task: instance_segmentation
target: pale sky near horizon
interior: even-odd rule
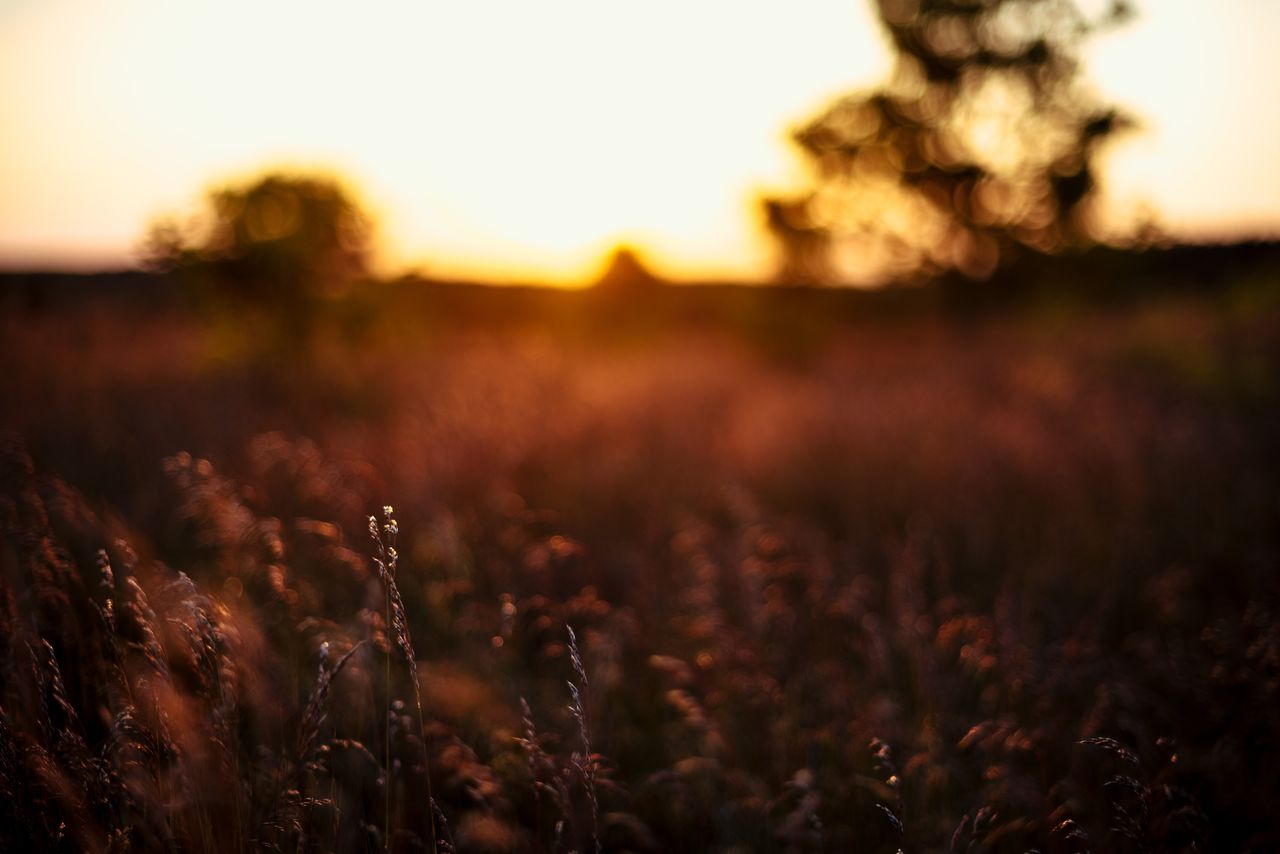
[[[334,170],[351,182],[380,222],[384,271],[420,266],[429,273],[492,279],[583,281],[618,241],[640,245],[659,270],[676,278],[764,277],[770,269],[753,201],[762,191],[793,188],[803,173],[785,133],[839,93],[877,83],[891,63],[866,1],[838,0],[743,3],[739,0],[536,0],[368,0],[359,4],[308,0],[0,0],[0,267],[113,267],[129,264],[149,221],[159,214],[192,211],[206,187],[278,166]],[[1280,115],[1272,90],[1280,78],[1280,3],[1269,0],[1145,0],[1136,21],[1088,46],[1088,76],[1104,97],[1139,115],[1146,129],[1118,142],[1104,163],[1110,210],[1118,221],[1143,204],[1174,234],[1198,238],[1280,235]]]

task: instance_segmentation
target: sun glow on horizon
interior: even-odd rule
[[[332,171],[356,189],[380,225],[382,270],[418,269],[440,276],[573,283],[589,280],[612,245],[639,246],[658,271],[679,278],[764,277],[769,257],[752,204],[758,192],[795,186],[801,169],[786,144],[786,130],[842,91],[876,83],[890,59],[866,3],[832,0],[771,4],[653,2],[638,7],[588,0],[452,4],[378,0],[357,6],[301,2],[189,4],[142,0],[20,0],[0,9],[0,202],[0,266],[127,264],[152,218],[191,211],[205,188],[275,167]],[[1148,200],[1163,219],[1187,233],[1280,225],[1280,173],[1264,150],[1280,126],[1259,93],[1276,67],[1247,15],[1280,17],[1254,0],[1232,0],[1204,16],[1226,22],[1203,39],[1213,70],[1197,85],[1186,68],[1159,65],[1172,40],[1207,27],[1189,3],[1162,5],[1113,37],[1089,57],[1103,92],[1145,118],[1157,133],[1118,144],[1146,154],[1116,154],[1112,178],[1122,203]],[[1161,85],[1217,87],[1254,102],[1251,114],[1230,99],[1181,104],[1166,97]],[[1193,109],[1208,118],[1187,149],[1185,114]],[[1201,165],[1207,139],[1235,147]],[[1252,119],[1255,135],[1241,142],[1230,117]],[[1229,62],[1243,42],[1250,65]]]
[[[5,183],[0,251],[11,255],[22,246],[121,250],[135,244],[151,216],[190,209],[202,188],[267,168],[317,168],[337,173],[358,189],[381,224],[384,267],[417,267],[442,274],[577,281],[593,272],[601,254],[618,241],[644,245],[657,263],[671,270],[749,275],[763,261],[746,209],[752,188],[786,180],[789,164],[779,121],[802,116],[847,85],[874,79],[887,59],[865,9],[832,0],[756,10],[728,2],[698,5],[696,12],[672,1],[628,9],[586,0],[521,3],[425,4],[381,0],[356,7],[294,2],[260,4],[237,0],[201,7],[136,0],[119,7],[53,1],[50,6],[26,5],[0,21],[5,87],[0,106],[24,132],[1,143]],[[807,58],[787,49],[813,36],[818,42]]]

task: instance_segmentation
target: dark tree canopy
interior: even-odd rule
[[[273,173],[241,185],[218,188],[207,195],[204,209],[185,228],[167,220],[153,227],[145,252],[154,267],[201,272],[219,294],[245,304],[255,304],[275,310],[292,310],[316,297],[339,292],[351,282],[367,274],[371,248],[371,223],[348,192],[333,179]]]
[[[647,291],[659,283],[659,279],[648,267],[638,250],[626,245],[620,245],[614,249],[605,267],[595,283],[597,287],[613,292],[638,293]]]
[[[1099,103],[1080,80],[1079,45],[1089,34],[1130,17],[1129,7],[1120,1],[1092,20],[1071,0],[874,0],[897,60],[890,78],[880,89],[843,96],[793,135],[813,173],[811,186],[792,196],[765,199],[765,216],[783,254],[783,278],[819,282],[839,278],[845,268],[877,269],[898,276],[953,270],[980,279],[1020,250],[1051,253],[1089,244],[1094,238],[1091,209],[1096,187],[1095,162],[1101,143],[1131,123],[1119,110]]]

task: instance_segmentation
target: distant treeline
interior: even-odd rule
[[[815,312],[825,323],[935,314],[968,313],[1048,304],[1111,305],[1169,294],[1214,294],[1233,286],[1280,287],[1280,239],[1229,244],[1182,244],[1139,250],[1099,247],[1069,256],[1026,255],[983,282],[945,276],[923,284],[864,289],[713,281],[623,289],[599,287],[576,291],[535,285],[501,286],[412,276],[369,282],[341,300],[367,314],[389,305],[428,320],[465,326],[561,324],[578,318],[586,325],[617,321],[629,326],[737,323],[764,316],[776,322]],[[199,310],[187,289],[170,274],[128,270],[96,273],[48,272],[0,272],[0,314],[61,311],[110,306],[174,311]]]

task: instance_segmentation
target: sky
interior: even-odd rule
[[[840,93],[876,85],[892,62],[867,2],[856,0],[646,0],[446,0],[0,0],[0,268],[111,268],[132,264],[148,223],[161,215],[194,212],[206,189],[278,167],[332,171],[349,181],[380,224],[380,268],[468,278],[573,283],[589,280],[612,245],[639,245],[658,271],[676,278],[765,278],[771,266],[754,199],[800,185],[804,168],[787,141],[788,131]],[[1104,160],[1108,218],[1117,224],[1144,210],[1175,235],[1200,239],[1280,234],[1280,108],[1272,103],[1280,71],[1280,3],[1269,0],[1145,0],[1135,22],[1090,44],[1085,57],[1091,86],[1140,117],[1144,130],[1117,143]]]

